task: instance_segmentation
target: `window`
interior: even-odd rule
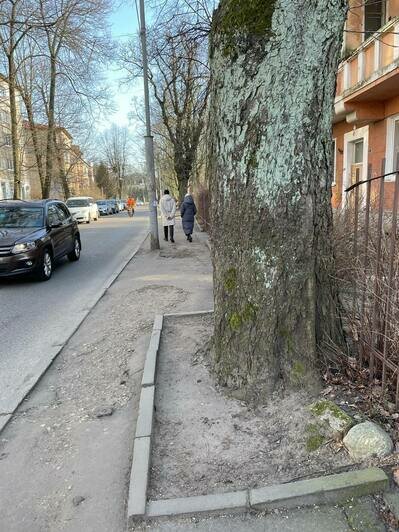
[[[6,96],[6,90],[4,86],[0,86],[0,97],[3,98]]]
[[[394,171],[398,168],[399,160],[399,115],[395,115],[387,119],[387,131],[386,154],[385,156],[386,162],[385,172],[389,174]],[[387,180],[394,180],[396,176],[391,175],[387,177]]]
[[[58,214],[58,210],[57,210],[55,205],[50,205],[48,208],[48,223],[50,226],[57,225],[61,223],[61,221]]]
[[[364,7],[364,40],[368,39],[372,35],[382,27],[385,21],[385,0],[366,0]]]
[[[363,161],[363,139],[362,139],[355,141],[353,144],[353,164],[361,164]]]
[[[14,167],[13,164],[13,160],[11,158],[7,158],[6,161],[6,169],[10,171],[13,171]]]
[[[12,144],[12,139],[11,135],[7,134],[5,135],[4,136],[4,145],[7,146],[11,146]]]
[[[7,124],[7,126],[10,122],[10,117],[8,113],[6,111],[2,110],[0,112],[0,123],[3,124]]]
[[[61,220],[64,221],[68,220],[70,218],[70,214],[69,213],[64,206],[65,205],[59,204],[57,202],[56,206],[58,214]]]
[[[2,199],[6,199],[7,197],[7,191],[6,184],[5,182],[1,182],[0,185],[0,198]]]
[[[399,166],[399,120],[394,121],[394,128],[393,135],[394,133],[393,143],[393,147],[392,166],[392,171],[398,170]]]

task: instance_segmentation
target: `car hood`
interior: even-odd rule
[[[21,240],[25,240],[30,239],[34,240],[40,237],[42,229],[26,228],[0,228],[0,247],[7,246],[11,246]]]
[[[78,207],[68,207],[69,211],[72,213],[80,212],[81,211],[88,210],[91,208],[88,206],[80,206]]]

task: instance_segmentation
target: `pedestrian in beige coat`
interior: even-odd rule
[[[176,203],[172,196],[169,194],[169,190],[165,189],[160,201],[160,208],[162,217],[162,221],[164,228],[164,237],[165,241],[168,241],[168,236],[170,236],[170,242],[174,244],[174,231],[176,208]]]

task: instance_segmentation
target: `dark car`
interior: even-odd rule
[[[79,261],[81,250],[81,241],[77,223],[64,203],[56,200],[25,201],[19,200],[1,200],[0,205],[0,277],[11,277],[26,274],[32,274],[38,281],[46,281],[50,279],[55,261],[66,255],[70,261]]]

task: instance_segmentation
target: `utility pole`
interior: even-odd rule
[[[156,190],[155,168],[154,157],[153,137],[151,131],[151,121],[149,96],[148,73],[148,61],[146,36],[145,13],[144,0],[140,0],[140,31],[142,51],[143,65],[144,92],[146,124],[145,147],[146,165],[148,180],[149,201],[150,215],[151,250],[155,250],[160,248],[159,241]]]

